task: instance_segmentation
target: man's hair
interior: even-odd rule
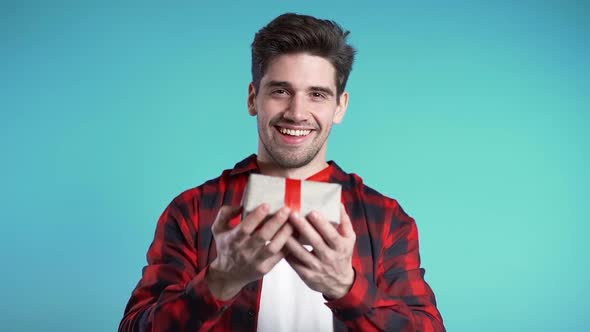
[[[344,30],[336,22],[329,20],[322,20],[311,16],[286,13],[276,18],[256,33],[252,46],[252,79],[257,94],[260,86],[260,82],[266,71],[269,63],[278,56],[286,54],[305,53],[322,57],[329,61],[335,68],[335,78],[338,99],[344,90],[354,61],[355,49],[350,45],[346,43],[346,39],[350,32]]]

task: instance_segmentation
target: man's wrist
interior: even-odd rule
[[[351,266],[351,271],[348,275],[350,276],[347,279],[339,289],[332,293],[328,294],[324,294],[325,298],[330,301],[337,300],[345,296],[350,290],[351,289],[355,279],[355,271]]]
[[[236,296],[240,292],[244,285],[229,278],[227,274],[216,267],[214,260],[209,266],[205,275],[205,279],[211,292],[213,296],[222,301],[226,301]]]

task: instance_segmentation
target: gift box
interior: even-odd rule
[[[320,213],[331,222],[338,225],[340,221],[341,184],[301,180],[286,178],[269,176],[258,174],[251,174],[246,187],[242,201],[244,216],[248,214],[262,203],[266,203],[270,206],[269,214],[275,214],[282,206],[287,206],[293,211],[299,212],[302,216],[306,216],[312,211],[316,211]]]

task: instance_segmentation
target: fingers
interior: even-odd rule
[[[326,244],[321,236],[309,222],[303,217],[296,213],[292,213],[289,217],[289,222],[293,225],[295,230],[298,232],[300,237],[301,237],[315,249],[322,252],[328,249]]]
[[[341,236],[332,223],[331,223],[326,219],[318,212],[313,211],[306,217],[312,225],[328,245],[329,247],[334,248],[339,248],[342,243]]]
[[[297,240],[290,236],[286,241],[285,246],[288,250],[291,256],[296,259],[299,263],[304,265],[312,269],[320,269],[321,263],[319,259],[314,254],[303,247]]]
[[[285,254],[281,251],[279,251],[279,252],[264,259],[264,261],[259,265],[257,270],[260,274],[265,275],[272,270],[272,269],[279,261],[285,257]]]
[[[299,260],[295,257],[291,255],[285,257],[286,260],[289,264],[295,271],[303,280],[307,280],[313,274],[313,270],[309,268],[305,265]]]
[[[286,243],[293,233],[293,227],[289,224],[284,224],[276,233],[268,245],[265,246],[264,250],[267,256],[270,255],[274,255],[281,252]]]
[[[257,258],[260,263],[258,267],[258,272],[262,274],[266,274],[282,259],[286,256],[286,253],[282,250],[284,246],[286,241],[290,238],[293,232],[293,227],[288,224],[283,224],[283,226],[277,231],[272,239],[267,245],[262,245],[259,249],[257,254]]]
[[[253,234],[252,239],[255,246],[259,246],[264,244],[268,241],[272,239],[289,217],[290,209],[286,207],[283,207],[272,216],[271,218],[264,222],[262,226]]]
[[[256,208],[249,214],[245,217],[239,225],[233,229],[234,233],[232,241],[240,242],[244,240],[251,235],[261,222],[267,217],[269,210],[268,204],[263,203]]]
[[[212,231],[215,233],[223,232],[231,228],[229,225],[230,220],[240,214],[243,207],[239,206],[225,206],[221,207],[212,226]]]
[[[286,252],[282,250],[285,245],[285,243],[291,236],[293,232],[293,228],[290,224],[284,223],[283,219],[283,225],[274,235],[268,244],[263,244],[258,248],[257,259],[260,262],[258,266],[258,272],[264,275],[270,271],[278,262],[286,256]]]

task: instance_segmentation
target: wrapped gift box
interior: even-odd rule
[[[341,184],[321,182],[298,180],[286,178],[267,176],[259,174],[251,174],[248,181],[243,198],[243,205],[244,217],[258,206],[263,203],[269,204],[270,210],[269,214],[273,214],[279,210],[282,206],[287,206],[292,210],[297,211],[304,217],[312,211],[319,212],[330,221],[335,224],[340,224]]]

